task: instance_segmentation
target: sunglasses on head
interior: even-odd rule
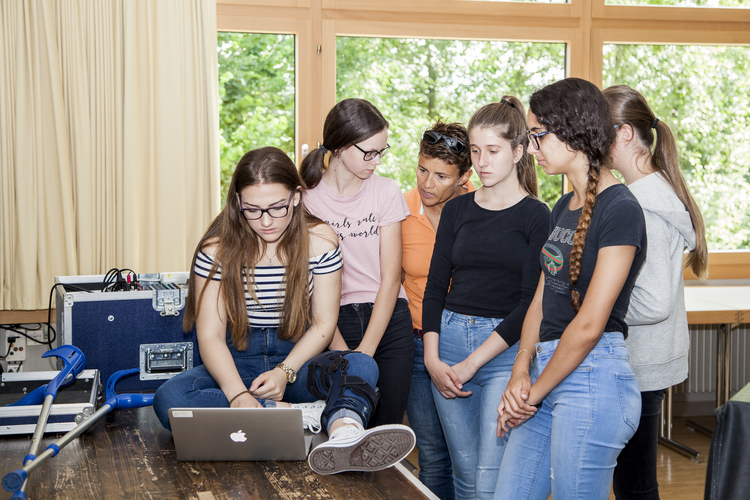
[[[462,154],[466,149],[466,144],[455,138],[446,136],[438,132],[432,131],[425,131],[422,140],[430,144],[436,144],[442,140],[450,151],[456,154]]]

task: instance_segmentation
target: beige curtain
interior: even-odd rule
[[[187,270],[194,248],[209,222],[219,212],[218,93],[215,0],[1,0],[0,5],[0,293],[0,310],[44,309],[55,275],[102,274],[114,267],[132,269],[139,273]]]

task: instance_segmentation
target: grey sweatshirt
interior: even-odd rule
[[[635,283],[626,319],[630,331],[626,342],[630,355],[630,361],[642,392],[664,389],[684,381],[688,374],[688,360],[689,338],[684,296],[683,271],[683,253],[686,248],[690,250],[695,248],[695,232],[688,212],[667,181],[657,172],[632,183],[629,187],[643,208],[646,224],[648,240],[647,258]]]

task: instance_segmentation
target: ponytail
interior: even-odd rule
[[[645,99],[639,92],[625,85],[620,85],[607,88],[603,92],[611,107],[614,120],[616,124],[630,124],[643,147],[644,153],[650,156],[652,170],[661,174],[667,181],[688,212],[696,235],[696,248],[689,253],[685,266],[690,268],[694,275],[700,279],[706,279],[708,270],[708,254],[703,217],[697,204],[689,191],[684,177],[679,167],[679,158],[675,138],[668,125],[656,117]],[[654,144],[653,153],[649,147]]]
[[[488,104],[479,109],[470,119],[468,127],[469,131],[475,128],[488,128],[494,131],[499,137],[509,141],[513,150],[520,144],[523,149],[522,156],[516,164],[517,175],[520,186],[531,196],[538,199],[539,195],[539,189],[534,159],[528,152],[528,142],[526,116],[525,110],[520,100],[514,96],[504,95],[499,102]]]
[[[311,189],[317,186],[322,178],[325,167],[324,162],[326,153],[319,147],[310,152],[302,161],[300,167],[300,174],[307,189]]]

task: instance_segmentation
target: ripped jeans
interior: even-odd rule
[[[550,392],[535,415],[514,429],[510,436],[498,477],[494,499],[533,499],[546,500],[551,493],[553,499],[573,499],[608,500],[617,457],[638,427],[641,410],[641,395],[632,369],[628,362],[628,353],[621,332],[605,332],[598,343],[576,369]],[[559,340],[536,344],[537,357],[532,365],[531,378],[534,382],[553,356]]]

